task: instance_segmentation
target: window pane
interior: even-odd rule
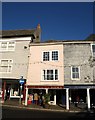
[[[53,70],[47,70],[47,80],[53,80]]]
[[[55,74],[58,74],[58,70],[55,70]]]
[[[58,51],[52,51],[52,60],[58,60]]]
[[[0,68],[0,72],[7,72],[8,66],[3,66],[1,67]]]
[[[43,61],[49,61],[49,52],[43,52]]]
[[[74,78],[79,79],[79,68],[75,66],[73,67],[72,68],[72,78],[74,79],[76,79]]]
[[[44,80],[58,80],[58,70],[43,70],[43,76]]]
[[[1,68],[0,66],[0,72],[3,72],[1,73],[5,72],[8,73],[6,72],[11,72],[12,68],[11,64],[12,62],[12,60],[1,60],[1,65],[0,63]]]
[[[95,45],[92,45],[92,48],[94,54],[95,52]]]
[[[43,70],[43,78],[45,81],[45,70]]]
[[[9,45],[7,46],[14,46],[15,43],[13,42],[9,42]]]
[[[76,73],[76,78],[79,78],[79,73]]]
[[[55,70],[55,80],[58,80],[58,70]]]
[[[72,72],[75,72],[76,71],[74,67],[72,67]]]
[[[7,42],[1,42],[1,47],[0,45],[1,50],[7,50]]]
[[[78,72],[78,68],[76,68],[75,71]]]
[[[1,44],[1,48],[6,48],[7,46],[7,42],[2,42]]]
[[[11,72],[11,66],[8,67],[8,72]]]
[[[74,72],[72,77],[75,78],[76,78],[75,75],[75,74]]]
[[[13,50],[14,48],[15,43],[13,42],[9,42],[8,47],[9,50]]]
[[[8,65],[8,60],[1,60],[1,65],[5,65],[3,66]]]
[[[15,42],[1,42],[0,46],[1,50],[5,51],[3,50],[7,51],[6,50],[8,51],[9,50],[14,50],[15,44]]]

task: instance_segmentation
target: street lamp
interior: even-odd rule
[[[22,75],[19,81],[20,85],[20,97],[19,102],[21,105],[21,100],[22,88],[23,83],[24,85],[24,80]]]

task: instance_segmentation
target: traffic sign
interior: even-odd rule
[[[23,83],[24,85],[24,79],[20,79],[19,83],[22,85]]]

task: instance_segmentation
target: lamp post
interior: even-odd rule
[[[23,83],[24,85],[24,80],[22,75],[19,81],[20,85],[20,97],[19,102],[21,105],[21,100],[22,88]]]

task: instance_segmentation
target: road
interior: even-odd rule
[[[80,112],[82,113],[77,112],[79,113],[73,112],[75,113],[69,112],[60,112],[48,111],[34,110],[27,109],[17,108],[6,107],[2,107],[2,117],[3,119],[8,118],[13,118],[11,119],[16,118],[64,118],[66,120],[70,120],[68,119],[73,120],[79,120],[83,119],[84,120],[84,119],[88,120],[92,119],[90,120],[94,120],[95,118],[95,114],[93,113],[84,113]]]

